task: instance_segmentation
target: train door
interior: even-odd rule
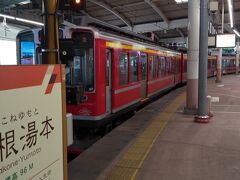
[[[147,97],[147,54],[143,53],[142,53],[140,57],[140,62],[141,78],[141,98],[144,99]]]
[[[111,113],[111,73],[112,75],[111,71],[112,55],[112,51],[110,49],[106,49],[106,113]]]

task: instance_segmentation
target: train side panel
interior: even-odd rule
[[[130,61],[130,54],[133,53],[138,53],[136,52],[135,52],[119,48],[117,49],[113,49],[114,56],[113,63],[113,76],[112,81],[113,85],[112,94],[112,112],[114,113],[125,108],[134,104],[140,101],[140,93],[141,85],[139,79],[135,82],[132,82],[131,71],[132,71]],[[119,83],[124,80],[121,80],[123,74],[121,74],[125,69],[126,70],[126,80],[124,84]],[[124,63],[126,64],[120,63],[120,61],[121,55],[125,55],[127,59]],[[126,68],[124,69],[122,66],[126,66]],[[138,60],[138,65],[139,63],[139,58]]]

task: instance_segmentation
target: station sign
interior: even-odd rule
[[[61,180],[66,179],[66,150],[65,133],[64,112],[64,101],[63,94],[65,90],[63,89],[64,77],[61,65],[31,65],[27,66],[0,66],[0,180]]]
[[[208,36],[208,48],[215,48],[216,46],[216,36],[215,35],[213,36]]]
[[[216,47],[219,48],[226,48],[235,47],[236,45],[236,35],[234,34],[217,34],[216,37]]]

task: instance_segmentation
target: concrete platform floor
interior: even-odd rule
[[[219,96],[219,102],[212,102],[212,111],[214,115],[209,124],[200,124],[193,122],[194,118],[192,115],[184,115],[182,112],[185,100],[184,88],[177,89],[159,100],[147,106],[136,114],[135,116],[114,130],[95,144],[78,158],[69,164],[69,180],[82,179],[116,179],[159,180],[240,180],[240,76],[233,75],[223,76],[223,82],[220,84],[216,84],[213,78],[209,80],[209,94],[217,101]]]
[[[69,180],[85,180],[106,179],[106,176],[108,176],[110,171],[112,171],[112,168],[132,145],[136,140],[151,123],[154,118],[160,113],[164,110],[165,106],[175,99],[177,96],[183,92],[185,88],[179,88],[164,96],[135,113],[135,115],[119,126],[117,127],[108,134],[98,141],[76,158],[68,164],[68,174]],[[121,171],[119,175],[119,179],[123,179],[128,178],[126,176],[123,178],[121,173],[125,173],[129,171],[128,164],[130,160],[126,162],[125,171]],[[135,151],[135,154],[140,155],[139,158],[142,158],[144,154]],[[152,140],[151,136],[149,139]],[[131,176],[132,174],[127,173]],[[141,150],[141,148],[137,150]]]
[[[229,76],[224,76],[221,84],[216,84],[213,79],[209,80],[208,92],[213,97],[219,97],[219,102],[212,103],[212,111],[214,115],[209,124],[199,124],[193,122],[193,117],[188,115],[184,115],[178,111],[171,118],[164,131],[157,139],[143,165],[140,169],[136,179],[141,180],[225,180],[240,180],[240,76],[231,75]]]

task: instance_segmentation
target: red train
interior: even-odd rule
[[[222,72],[223,74],[227,74],[236,73],[236,57],[232,56],[223,56],[222,59]]]
[[[80,120],[82,125],[86,122],[91,124],[99,124],[120,113],[123,113],[145,102],[152,97],[164,91],[186,82],[187,59],[187,55],[182,53],[164,48],[135,36],[126,36],[126,34],[120,35],[102,31],[96,28],[86,27],[80,27],[63,30],[60,34],[60,63],[66,64],[67,102],[67,112],[72,113],[75,120]],[[18,60],[20,64],[41,63],[41,48],[39,39],[39,30],[29,30],[19,33],[17,38]],[[216,57],[209,57],[209,76],[215,75],[216,71]]]

